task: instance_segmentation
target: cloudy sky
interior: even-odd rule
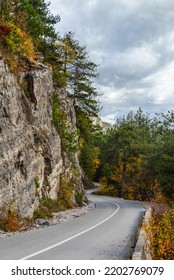
[[[56,27],[62,36],[66,31],[74,31],[76,39],[80,41],[82,45],[86,45],[91,59],[97,64],[99,64],[98,70],[100,77],[96,82],[96,86],[103,95],[100,99],[103,107],[99,115],[111,123],[115,117],[125,114],[131,110],[135,110],[141,107],[144,111],[152,113],[157,112],[165,112],[174,108],[174,0],[51,0],[51,11],[55,14],[59,14],[62,20]]]

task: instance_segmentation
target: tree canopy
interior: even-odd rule
[[[118,119],[114,127],[108,131],[104,137],[104,141],[101,147],[101,156],[100,176],[103,178],[102,181],[105,186],[106,190],[112,188],[114,193],[117,195],[127,198],[143,200],[158,200],[162,196],[170,199],[174,199],[174,129],[173,131],[174,116],[173,111],[169,112],[166,114],[160,114],[151,119],[149,115],[144,113],[140,108],[136,113],[130,112],[128,115]]]

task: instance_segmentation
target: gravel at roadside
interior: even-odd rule
[[[5,232],[0,230],[0,238],[4,238],[24,231],[34,230],[38,229],[42,227],[52,226],[66,221],[71,219],[85,215],[86,213],[95,208],[95,204],[92,202],[90,202],[90,203],[81,207],[78,207],[64,211],[53,213],[53,218],[45,219],[38,219],[33,223],[31,223],[26,226],[22,227],[23,228],[19,231],[15,232]]]

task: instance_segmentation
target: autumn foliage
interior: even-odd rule
[[[21,56],[25,54],[30,60],[34,60],[35,56],[35,54],[33,42],[32,38],[26,32],[22,31],[20,27],[17,26],[13,23],[9,22],[4,25],[1,25],[0,28],[0,35],[2,40],[2,44],[5,49],[5,51],[14,55],[16,55]]]
[[[174,115],[173,111],[169,112],[166,114],[156,115],[155,118],[151,118],[140,109],[135,113],[131,112],[116,122],[115,126],[104,134],[100,147],[100,170],[99,179],[101,182],[101,189],[103,181],[110,192],[110,187],[116,190],[117,195],[127,199],[131,199],[161,202],[168,200],[174,200],[174,139],[174,130],[171,128],[174,120]]]
[[[10,34],[11,30],[11,28],[6,24],[0,24],[0,38],[2,39],[6,37],[4,36],[8,36]]]
[[[101,153],[99,159],[100,159],[99,174],[98,178],[100,182],[100,187],[96,194],[105,195],[110,195],[123,198],[144,201],[143,203],[152,205],[153,211],[152,219],[145,229],[147,233],[147,237],[150,242],[150,250],[152,255],[152,259],[157,259],[161,260],[166,259],[174,259],[174,210],[173,206],[174,200],[174,131],[173,127],[174,119],[174,112],[170,111],[166,114],[156,114],[154,118],[150,118],[149,115],[144,113],[141,108],[135,113],[131,111],[128,115],[118,119],[114,127],[103,134],[102,139],[99,143]]]
[[[13,209],[12,205],[8,205],[8,207],[1,212],[0,217],[0,229],[4,229],[2,230],[9,232],[13,231],[14,232],[20,229],[21,225],[20,220],[20,218],[17,212]]]
[[[15,1],[8,0],[0,1],[0,49],[7,61],[12,70],[14,67],[15,69],[19,68],[19,65],[26,66],[28,62],[36,63],[35,59],[36,57],[36,51],[40,53],[44,52],[45,57],[52,53],[53,51],[50,44],[51,41],[57,38],[57,35],[54,29],[54,24],[59,21],[59,16],[53,16],[48,9],[49,3],[43,0],[27,0],[13,0]]]
[[[145,229],[147,233],[147,237],[150,241],[150,249],[152,257],[152,259],[157,260],[173,260],[174,258],[174,208],[163,211],[161,212],[163,213],[157,214],[153,213],[152,217],[149,224]]]

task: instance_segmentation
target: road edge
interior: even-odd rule
[[[152,214],[152,209],[151,207],[147,209],[144,216],[142,225],[140,231],[139,235],[135,248],[134,252],[132,256],[132,260],[152,260],[152,258],[149,247],[149,243],[150,241],[148,240],[146,232],[144,228],[145,228],[145,224],[146,226],[149,222]]]

